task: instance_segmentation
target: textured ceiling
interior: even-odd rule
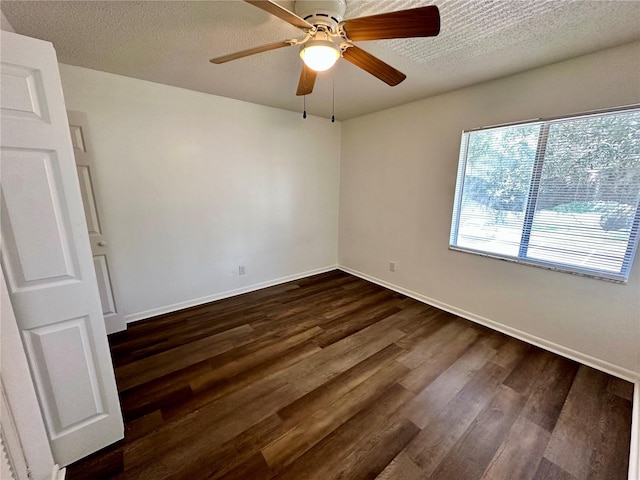
[[[54,44],[60,62],[300,112],[303,108],[303,98],[295,95],[301,64],[297,47],[284,48],[219,65],[209,63],[209,58],[264,44],[291,38],[301,38],[302,31],[240,0],[183,2],[177,1],[17,1],[3,0],[0,7],[17,33],[47,40]],[[472,84],[496,78],[640,39],[640,1],[532,0],[347,0],[345,19],[433,4],[440,8],[441,34],[431,38],[362,42],[358,45],[406,74],[408,79],[393,88],[345,61],[339,61],[334,70],[319,74],[313,93],[305,98],[308,114],[331,117],[333,85],[335,81],[335,115],[339,121]],[[294,1],[281,1],[282,5],[293,11]]]

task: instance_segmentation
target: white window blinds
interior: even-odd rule
[[[640,108],[463,132],[450,242],[450,248],[617,281],[627,281],[638,240],[640,217]]]

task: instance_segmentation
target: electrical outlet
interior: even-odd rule
[[[394,272],[396,271],[396,262],[389,262],[389,271]]]
[[[246,273],[246,269],[245,265],[240,265],[238,268],[239,275],[245,275]]]

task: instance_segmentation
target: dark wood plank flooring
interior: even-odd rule
[[[445,479],[573,479],[626,479],[630,441],[632,384],[428,306],[345,273],[334,271],[136,323],[110,339],[126,427],[125,439],[69,467],[67,479],[79,479],[341,479]]]

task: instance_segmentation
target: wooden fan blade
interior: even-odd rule
[[[402,38],[437,36],[440,30],[440,20],[439,11],[436,6],[427,6],[419,8],[404,10],[347,20],[340,24],[350,41],[361,41]]]
[[[406,75],[385,63],[381,60],[356,46],[348,47],[342,54],[342,57],[348,61],[378,78],[389,85],[394,86],[402,82],[406,77]]]
[[[305,64],[303,62],[303,67],[301,73],[297,89],[296,95],[298,96],[311,94],[314,86],[317,75],[316,71],[310,68]]]
[[[210,62],[216,64],[221,64],[233,60],[256,54],[284,47],[290,46],[292,44],[286,41],[269,44],[260,46],[226,55],[210,59]]]
[[[295,14],[276,3],[270,0],[246,0],[244,1],[259,8],[299,28],[307,30],[314,26]]]

